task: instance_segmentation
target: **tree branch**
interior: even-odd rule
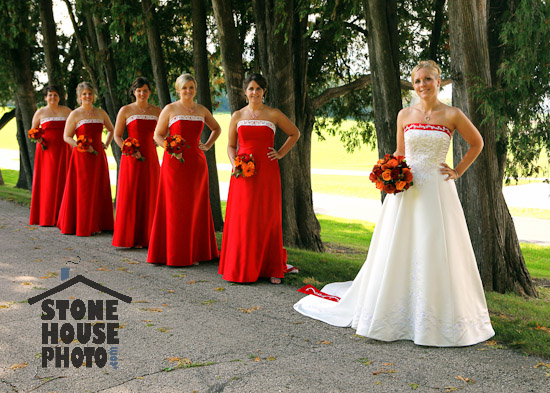
[[[312,100],[312,107],[314,111],[327,103],[333,99],[341,97],[354,91],[360,90],[371,84],[371,74],[367,74],[347,84],[327,89]],[[402,90],[414,90],[412,83],[406,80],[400,80],[400,85]],[[445,86],[451,83],[452,79],[446,79],[441,81],[441,87]]]
[[[362,76],[354,81],[344,85],[327,89],[320,94],[312,100],[312,106],[314,110],[319,108],[333,99],[343,96],[353,91],[360,90],[368,86],[371,82],[371,74]]]

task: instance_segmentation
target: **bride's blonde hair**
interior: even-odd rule
[[[425,68],[429,69],[432,72],[438,77],[436,78],[440,78],[441,74],[441,70],[438,64],[432,60],[428,60],[424,61],[420,61],[413,69],[411,73],[411,80],[413,84],[414,82],[414,77],[415,75],[420,69]]]

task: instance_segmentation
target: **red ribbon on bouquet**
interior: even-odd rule
[[[307,285],[297,290],[299,291],[298,292],[304,293],[309,295],[313,295],[328,300],[336,302],[340,301],[340,297],[333,295],[328,294],[321,291],[311,285]]]

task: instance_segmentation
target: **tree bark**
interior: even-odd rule
[[[45,59],[49,83],[55,85],[59,88],[60,104],[65,106],[66,102],[65,85],[63,75],[57,44],[56,26],[53,14],[52,0],[38,0],[38,4],[40,13],[41,25],[41,29],[44,41],[44,47]]]
[[[435,10],[434,22],[432,28],[432,32],[430,37],[429,58],[437,62],[438,62],[437,54],[439,46],[439,42],[441,34],[442,24],[443,26],[444,7],[446,0],[434,0],[434,12]]]
[[[378,152],[380,157],[387,153],[392,154],[396,148],[397,116],[402,107],[401,89],[398,52],[398,40],[396,10],[396,0],[363,0],[369,32],[368,39],[369,58],[372,78],[373,103],[377,140]]]
[[[502,193],[502,179],[499,174],[496,131],[491,119],[485,119],[478,109],[480,104],[479,99],[472,94],[472,89],[479,80],[488,86],[492,85],[487,26],[487,0],[463,0],[449,3],[449,20],[451,28],[451,48],[455,69],[452,74],[459,79],[453,84],[453,88],[462,89],[455,95],[462,100],[454,103],[468,114],[484,138],[485,147],[467,175],[458,184],[462,195],[466,186],[469,193],[476,192],[463,202],[466,216],[472,234],[481,238],[479,242],[474,239],[473,243],[482,280],[486,289],[503,293],[509,291],[535,297],[538,293],[532,282],[520,249],[513,222]],[[471,200],[475,197],[480,206]],[[472,209],[470,203],[475,205]]]
[[[33,169],[34,157],[33,155],[31,159],[31,151],[33,154],[32,146],[29,145],[33,143],[28,140],[27,133],[23,121],[21,106],[17,94],[15,94],[16,112],[16,128],[17,126],[16,137],[19,145],[20,161],[20,167],[18,179],[15,187],[25,189],[32,190]]]
[[[169,86],[167,80],[164,59],[156,14],[155,8],[150,0],[141,0],[144,18],[144,24],[147,36],[148,45],[154,77],[161,108],[172,102],[171,101]]]
[[[241,109],[246,104],[242,86],[244,70],[242,63],[242,46],[239,42],[239,37],[234,22],[232,9],[230,0],[212,0],[212,4],[216,21],[220,43],[220,48],[225,78],[225,83],[231,112]]]
[[[212,105],[210,89],[207,43],[206,7],[202,0],[192,0],[193,40],[193,55],[195,75],[198,84],[197,93],[197,101],[212,112]],[[218,175],[216,162],[215,149],[215,144],[209,151],[205,153],[207,161],[209,177],[209,188],[210,202],[215,230],[218,231],[223,231],[223,220],[221,206]],[[211,130],[206,126],[202,133],[201,138],[203,143],[207,141],[211,134]]]

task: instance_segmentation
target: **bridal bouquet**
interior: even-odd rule
[[[44,134],[44,130],[39,126],[36,128],[31,128],[28,132],[28,136],[31,140],[32,142],[37,143],[38,143],[40,138],[42,138]],[[40,142],[42,150],[44,150],[47,148],[44,139]]]
[[[165,146],[165,150],[173,157],[178,159],[182,164],[184,161],[182,155],[184,148],[189,147],[185,142],[187,142],[179,134],[176,134],[167,136],[164,142]]]
[[[413,175],[403,156],[394,156],[387,153],[384,158],[380,159],[374,166],[369,178],[372,182],[376,183],[376,186],[379,190],[384,191],[389,194],[396,194],[408,189],[409,187],[413,185]]]
[[[88,152],[89,147],[90,147],[92,142],[92,138],[89,138],[84,135],[81,135],[77,137],[77,150],[80,152]],[[94,150],[91,153],[97,156],[98,152]]]
[[[238,178],[239,176],[248,177],[252,177],[255,173],[255,166],[254,159],[252,154],[243,154],[241,155],[237,155],[234,160],[235,167],[232,176]]]
[[[129,137],[128,138],[124,140],[122,148],[122,154],[126,155],[127,156],[132,156],[138,152],[140,148],[140,144],[137,138]],[[139,161],[144,161],[146,157],[140,156]]]

